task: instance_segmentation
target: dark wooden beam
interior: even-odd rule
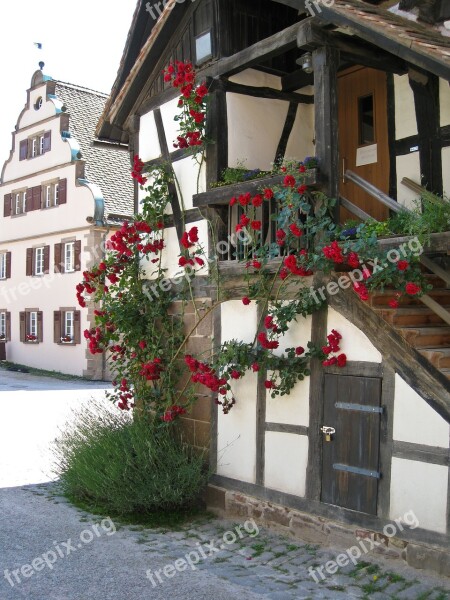
[[[180,240],[182,236],[184,227],[183,226],[183,222],[177,190],[175,185],[172,181],[168,186],[171,206],[173,213],[174,224],[177,231],[178,239]],[[163,122],[160,109],[158,108],[154,110],[154,115],[162,156],[165,162],[170,163],[170,154],[168,148]]]
[[[265,62],[290,50],[296,48],[298,32],[302,23],[297,23],[263,40],[262,40],[231,56],[221,59],[217,62],[199,71],[199,76],[211,76],[217,78],[223,75],[231,76],[243,70]]]
[[[366,43],[361,40],[356,40],[347,35],[336,32],[329,32],[319,27],[311,20],[307,20],[299,31],[297,41],[298,47],[310,50],[323,46],[330,46],[340,51],[342,60],[397,74],[407,74],[408,68],[404,60],[399,59],[391,54],[382,50],[378,47]]]
[[[240,94],[259,98],[283,100],[298,104],[314,104],[314,95],[309,95],[283,91],[268,87],[263,87],[249,86],[228,81],[224,81],[224,87],[226,92]]]
[[[291,102],[287,114],[285,123],[279,143],[277,149],[274,162],[278,164],[283,160],[286,154],[287,147],[295,122],[298,110],[298,104],[295,102]]]
[[[319,161],[320,168],[325,180],[325,192],[332,198],[339,199],[339,145],[337,91],[337,75],[339,64],[339,51],[330,47],[323,47],[313,51],[315,115],[316,155]],[[338,222],[339,208],[337,201],[335,211],[336,222]]]
[[[289,92],[298,90],[304,87],[309,86],[314,84],[314,75],[311,73],[307,73],[302,69],[301,69],[282,77],[282,91]]]
[[[440,195],[443,193],[442,161],[442,145],[440,137],[440,109],[439,86],[439,78],[434,75],[411,70],[409,76],[409,81],[414,97],[419,143],[421,178],[421,185],[430,191]]]

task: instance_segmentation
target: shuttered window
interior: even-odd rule
[[[23,312],[20,312],[20,341],[26,343],[35,344],[43,341],[43,312],[35,309],[28,309]]]
[[[50,253],[50,246],[41,246],[43,247],[31,248],[26,249],[26,276],[41,276],[49,273]]]
[[[11,316],[9,311],[2,309],[0,311],[0,342],[9,341],[11,338]]]
[[[81,312],[74,309],[61,309],[54,312],[54,343],[65,345],[75,345],[81,343]]]
[[[51,131],[46,131],[48,132],[40,133],[20,142],[19,156],[19,160],[24,160],[27,158],[34,158],[38,156],[42,155],[51,150]]]
[[[75,240],[77,241],[62,242],[54,245],[54,273],[72,273],[81,270],[81,240]]]

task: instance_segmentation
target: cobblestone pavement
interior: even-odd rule
[[[254,522],[218,520],[205,516],[173,530],[115,524],[117,531],[110,537],[103,535],[72,556],[60,560],[51,570],[46,569],[10,587],[3,576],[0,582],[0,600],[28,599],[33,600],[102,600],[182,599],[231,600],[241,597],[251,600],[266,598],[271,600],[344,599],[352,598],[426,600],[450,600],[450,579],[439,577],[424,571],[417,571],[400,562],[368,557],[364,560],[347,566],[322,580],[316,569],[336,557],[343,549],[323,548],[279,535],[271,531],[259,529]],[[79,539],[81,531],[89,529],[102,519],[75,508],[59,496],[55,484],[48,483],[0,491],[0,529],[6,537],[0,536],[0,571],[16,569],[55,546],[56,540]],[[310,574],[310,568],[315,570],[318,584]],[[20,523],[24,529],[13,535]]]

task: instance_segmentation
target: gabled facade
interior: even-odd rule
[[[194,3],[169,3],[156,20],[139,1],[117,79],[97,129],[98,137],[128,143],[144,162],[171,161],[181,188],[172,200],[173,226],[168,232],[164,264],[170,277],[177,273],[180,227],[177,216],[183,208],[185,221],[198,227],[202,239],[208,239],[208,226],[203,213],[218,226],[219,239],[226,240],[236,225],[236,208],[228,206],[231,196],[258,189],[258,182],[230,188],[210,189],[226,167],[237,167],[244,158],[249,169],[268,170],[277,159],[318,156],[324,192],[340,200],[336,221],[351,217],[385,219],[399,205],[410,206],[423,187],[438,194],[450,195],[450,37],[446,36],[441,12],[434,27],[397,15],[374,2],[355,0],[317,2],[254,0],[200,0]],[[272,399],[264,386],[265,373],[248,374],[236,386],[236,396],[242,398],[228,415],[219,414],[213,400],[200,399],[186,423],[193,444],[202,445],[209,439],[213,475],[209,497],[211,506],[231,514],[248,515],[285,528],[310,541],[353,543],[356,536],[379,536],[379,552],[404,557],[415,566],[430,566],[449,575],[450,507],[449,449],[450,444],[449,327],[449,233],[437,236],[431,253],[440,263],[438,288],[427,306],[403,307],[402,321],[394,318],[382,293],[367,307],[349,290],[330,295],[327,309],[300,321],[286,335],[286,345],[296,345],[310,339],[321,346],[326,332],[336,328],[343,335],[348,364],[343,370],[312,363],[312,377],[298,384],[288,398]],[[176,134],[177,92],[163,82],[162,69],[173,60],[191,60],[212,94],[208,112],[208,135],[213,141],[200,174],[184,151],[171,149]],[[219,307],[215,318],[196,345],[202,352],[231,338],[252,342],[261,316],[251,305],[243,310],[239,288],[242,274],[230,253],[219,266],[236,279],[234,298]],[[420,524],[410,531],[402,519],[412,510]],[[323,426],[338,428],[337,436],[330,440],[320,431]],[[440,549],[423,556],[424,545]],[[214,255],[213,239],[209,235],[209,252]],[[390,526],[397,519],[395,538]],[[199,292],[199,301],[211,301]]]
[[[133,212],[132,190],[129,173],[129,159],[126,147],[96,142],[94,134],[95,125],[105,105],[106,95],[74,85],[53,80],[40,70],[33,75],[25,106],[20,115],[12,139],[11,153],[2,170],[0,188],[3,201],[3,211],[0,217],[0,338],[6,341],[7,360],[30,366],[103,380],[108,374],[102,361],[87,355],[83,331],[91,326],[93,306],[85,315],[77,309],[76,286],[82,279],[82,272],[101,259],[106,237]]]

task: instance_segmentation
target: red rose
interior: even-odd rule
[[[389,301],[389,306],[394,309],[395,309],[399,307],[399,301],[397,299],[393,298]]]
[[[247,194],[240,195],[238,200],[240,205],[244,207],[245,206],[246,206],[250,203],[251,199],[251,194],[249,193],[245,193]]]
[[[146,347],[146,342],[144,341],[140,341],[138,344],[141,349],[144,350]]]
[[[410,282],[406,284],[406,286],[405,290],[408,295],[416,295],[418,294],[422,291],[420,286],[419,286],[414,283]]]
[[[252,200],[252,205],[255,207],[259,207],[262,205],[263,201],[263,199],[261,195],[259,193],[258,195],[254,196]]]
[[[204,266],[204,260],[198,257],[195,257],[195,260],[199,266]]]
[[[234,379],[239,379],[241,377],[241,373],[239,371],[235,370],[234,369],[231,373],[231,378]]]
[[[237,198],[235,197],[233,197],[230,201],[230,206],[234,206],[237,202]]]
[[[260,269],[262,265],[258,260],[253,260],[252,265],[255,269]]]
[[[300,173],[302,173],[306,172],[306,167],[304,165],[300,165],[299,170]]]
[[[300,346],[295,349],[295,353],[297,356],[301,356],[305,351],[303,347]]]
[[[252,368],[253,372],[257,372],[261,369],[260,368],[259,364],[255,362],[255,363],[252,364]]]
[[[101,271],[105,271],[106,269],[106,264],[103,262],[101,262],[98,267],[99,270]]]
[[[198,234],[198,228],[196,227],[192,227],[188,234],[189,238],[189,239],[192,243],[196,243],[199,241]]]
[[[303,195],[307,190],[308,189],[306,185],[302,184],[304,185],[299,186],[297,190],[300,195]]]
[[[403,271],[404,271],[409,268],[409,264],[408,262],[404,260],[400,260],[397,264],[397,266],[398,270]]]
[[[358,255],[356,252],[350,252],[347,257],[347,264],[351,267],[355,269],[358,268],[360,263]]]
[[[269,380],[266,380],[264,383],[266,389],[273,389],[275,386],[273,382]]]
[[[303,232],[297,225],[298,224],[294,223],[290,225],[289,228],[291,232],[295,237],[299,237],[302,236]]]
[[[268,200],[270,200],[274,197],[274,193],[270,188],[266,188],[264,191],[264,198]]]
[[[340,368],[345,367],[347,363],[347,358],[345,354],[340,354],[337,358],[337,363]]]
[[[285,187],[295,187],[296,183],[296,182],[295,178],[291,175],[287,175],[284,179],[283,184]]]
[[[242,299],[242,303],[245,305],[249,305],[251,302],[251,300],[247,297],[243,297]]]
[[[256,220],[251,222],[251,228],[256,231],[262,230],[261,229],[262,225],[261,221]]]

